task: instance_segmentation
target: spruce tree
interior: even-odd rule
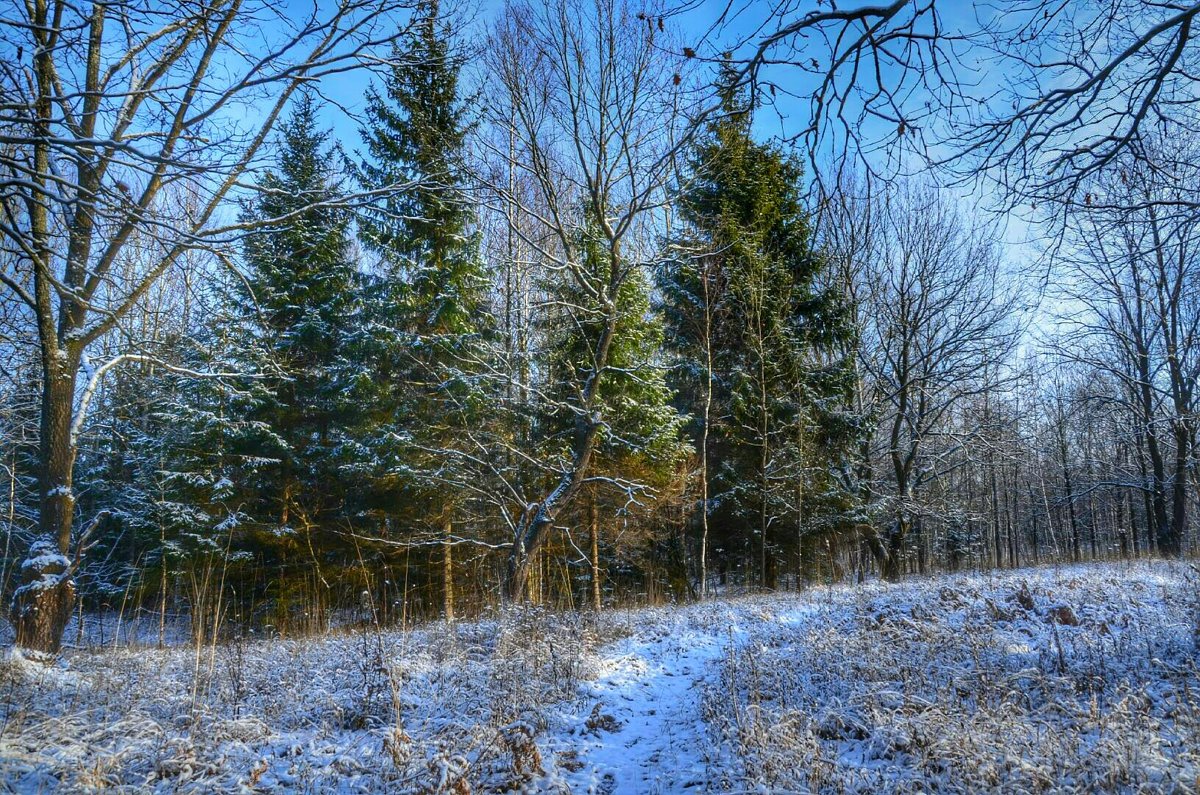
[[[85,455],[83,477],[99,476],[111,489],[102,499],[113,525],[106,533],[138,550],[163,609],[177,573],[215,565],[232,578],[239,562],[251,558],[279,573],[316,569],[318,581],[334,574],[339,563],[335,527],[344,498],[339,475],[346,449],[347,386],[356,372],[347,354],[348,329],[357,324],[356,271],[350,250],[350,213],[340,205],[333,153],[317,123],[318,106],[311,94],[302,93],[280,131],[271,167],[262,174],[241,213],[252,229],[244,240],[240,275],[219,271],[200,300],[209,305],[203,325],[181,329],[160,344],[159,356],[189,371],[221,377],[189,377],[151,366],[140,367],[137,413],[99,412],[122,445],[107,445],[96,462],[111,471],[94,471]],[[270,592],[285,613],[288,593]],[[205,606],[192,602],[191,610],[202,623]],[[285,576],[273,580],[277,586],[304,579]]]
[[[127,498],[137,509],[137,529],[165,601],[174,572],[219,564],[227,577],[233,577],[238,563],[251,558],[279,575],[266,595],[277,603],[277,622],[288,620],[291,583],[306,588],[331,586],[343,561],[339,532],[344,491],[340,474],[347,448],[347,388],[356,374],[347,348],[350,331],[359,321],[356,268],[352,257],[349,212],[341,205],[333,151],[318,124],[319,105],[307,91],[298,98],[275,143],[272,166],[259,177],[254,194],[243,204],[242,219],[253,228],[244,240],[241,274],[220,273],[205,300],[213,306],[204,324],[173,341],[165,357],[192,371],[221,377],[183,378],[165,372],[146,382],[155,405],[147,432],[133,437],[138,447],[138,493]],[[315,571],[315,578],[294,577],[295,571]],[[306,600],[304,611],[328,600]]]
[[[341,501],[338,472],[346,432],[344,421],[349,403],[347,389],[356,372],[347,350],[349,331],[357,326],[356,267],[351,255],[350,214],[339,202],[340,193],[327,133],[318,128],[318,106],[311,93],[304,92],[282,130],[274,167],[260,177],[255,196],[244,206],[244,218],[260,227],[244,241],[245,279],[235,282],[230,300],[235,308],[225,328],[216,332],[226,338],[227,350],[242,358],[239,368],[257,375],[246,381],[224,408],[231,417],[261,431],[244,437],[233,453],[266,464],[241,473],[240,482],[258,496],[247,506],[256,524],[281,538],[291,538],[320,565],[319,553],[331,541],[320,534],[331,527]]]
[[[488,278],[481,255],[475,216],[467,195],[469,177],[464,148],[470,129],[458,84],[463,58],[453,51],[436,0],[418,3],[414,24],[381,91],[370,89],[367,100],[368,125],[362,132],[367,158],[355,168],[360,183],[383,196],[360,217],[360,236],[366,247],[380,258],[369,287],[371,323],[361,340],[363,356],[380,375],[369,383],[371,415],[364,417],[369,436],[365,443],[374,455],[375,506],[412,524],[417,531],[437,530],[443,538],[442,569],[445,615],[453,617],[453,528],[472,473],[464,446],[464,431],[481,427],[488,401],[481,365],[491,330],[487,318]]]
[[[243,509],[256,503],[258,484],[271,482],[267,474],[276,471],[277,461],[259,455],[275,438],[269,424],[252,416],[267,389],[257,378],[186,378],[162,370],[145,379],[142,387],[153,410],[130,436],[132,474],[126,499],[115,504],[144,554],[142,576],[154,598],[159,617],[159,641],[164,640],[167,611],[182,595],[189,599],[194,639],[201,639],[217,594],[206,588],[203,593],[192,587],[199,573],[219,566],[230,581],[241,564],[268,555],[277,542],[274,534],[264,534]],[[192,339],[169,339],[170,360],[199,373],[254,373],[266,357],[252,356],[246,340],[232,338],[211,326],[188,331]],[[272,545],[264,546],[263,537],[271,539]]]
[[[670,344],[681,361],[674,379],[682,397],[682,407],[696,419],[691,429],[702,452],[707,499],[700,507],[704,529],[712,517],[722,528],[720,547],[739,549],[761,585],[774,587],[778,554],[792,548],[804,529],[804,517],[829,496],[828,466],[840,466],[839,422],[828,399],[847,385],[844,362],[830,355],[835,341],[848,332],[843,308],[836,292],[821,286],[827,262],[814,247],[801,193],[802,170],[798,161],[773,145],[753,140],[751,106],[737,90],[723,87],[723,112],[708,125],[692,151],[687,183],[678,202],[682,223],[659,279]],[[713,506],[720,506],[720,517],[713,517]]]
[[[219,588],[197,588],[205,570],[233,579],[243,561],[268,558],[280,547],[275,533],[263,533],[264,517],[245,512],[259,503],[261,484],[270,484],[280,460],[263,456],[261,451],[274,448],[277,438],[269,424],[254,417],[270,392],[261,374],[268,359],[255,334],[226,317],[191,327],[182,324],[159,340],[153,352],[157,358],[193,373],[222,374],[218,377],[190,377],[148,362],[128,369],[129,380],[116,379],[91,408],[79,475],[88,489],[88,515],[102,517],[93,534],[96,565],[81,578],[90,599],[141,590],[159,615],[159,640],[165,639],[167,610],[182,597],[188,601],[194,632],[209,631]],[[223,304],[230,296],[231,286],[223,283],[205,294]]]

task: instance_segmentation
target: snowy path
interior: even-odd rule
[[[556,742],[558,769],[574,794],[595,793],[618,795],[702,792],[710,777],[707,753],[712,747],[705,734],[701,708],[702,682],[717,674],[715,665],[737,633],[730,610],[704,610],[689,615],[687,620],[670,620],[609,647],[603,654],[599,676],[584,685],[586,697],[577,712],[569,717],[575,728]]]

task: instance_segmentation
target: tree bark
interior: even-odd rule
[[[882,578],[890,582],[898,582],[904,574],[904,567],[903,544],[908,534],[910,520],[904,516],[896,516],[886,540],[886,545],[880,544],[874,546],[879,567]]]
[[[704,317],[705,371],[706,382],[700,448],[701,466],[700,470],[701,488],[701,538],[699,568],[701,601],[707,598],[707,560],[709,529],[709,494],[708,447],[713,397],[713,376],[712,311],[709,274],[706,268],[702,281],[703,283],[705,312]]]
[[[74,607],[75,587],[70,575],[69,557],[74,509],[73,472],[75,449],[71,435],[76,374],[78,370],[78,358],[52,345],[43,345],[43,368],[45,380],[42,391],[40,426],[40,495],[39,538],[23,567],[22,586],[14,593],[12,614],[17,645],[46,653],[57,653],[61,647],[62,636]]]
[[[1072,558],[1076,563],[1082,559],[1080,529],[1074,501],[1073,484],[1071,476],[1066,438],[1065,419],[1060,406],[1058,421],[1058,443],[1062,467],[1062,471],[1071,532],[1071,542]]]
[[[442,568],[443,603],[443,617],[445,621],[450,622],[455,620],[454,601],[453,558],[453,543],[451,539],[452,527],[452,519],[448,514],[443,521]]]
[[[589,504],[589,526],[591,583],[591,600],[593,609],[598,613],[602,608],[602,595],[601,591],[599,551],[599,520],[596,496],[593,494]]]

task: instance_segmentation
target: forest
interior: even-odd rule
[[[948,2],[715,4],[629,0],[517,0],[475,8],[445,0],[334,0],[289,8],[260,0],[64,2],[8,3],[0,21],[0,497],[4,525],[0,590],[17,645],[52,653],[82,637],[89,615],[142,623],[148,642],[165,643],[179,627],[197,643],[240,636],[299,637],[351,625],[398,626],[479,616],[517,602],[565,612],[690,602],[720,595],[1058,563],[1193,555],[1197,541],[1200,306],[1195,3],[1000,1],[969,13]]]

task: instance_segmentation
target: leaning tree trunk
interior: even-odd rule
[[[40,427],[41,490],[40,533],[22,567],[22,585],[14,592],[12,613],[17,645],[45,653],[57,653],[74,606],[75,591],[69,559],[74,503],[72,484],[75,453],[71,435],[76,366],[62,351],[52,350],[47,354],[46,381],[43,388]]]
[[[507,561],[504,594],[508,602],[520,601],[526,597],[531,566],[545,543],[556,514],[570,503],[583,485],[597,441],[602,419],[595,402],[602,374],[607,363],[616,329],[618,314],[610,301],[604,328],[593,355],[594,370],[583,390],[583,410],[577,418],[570,464],[553,489],[542,502],[528,506],[514,534],[514,540]],[[609,287],[609,295],[615,295],[619,286],[615,281]]]

